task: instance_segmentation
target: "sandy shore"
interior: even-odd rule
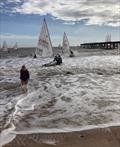
[[[54,147],[52,146],[59,147],[120,147],[120,127],[110,127],[108,128],[101,128],[88,130],[76,132],[66,133],[58,133],[46,134],[48,133],[40,134],[42,133],[35,134],[21,135],[17,135],[17,136],[13,141],[6,145],[3,146],[6,147]]]

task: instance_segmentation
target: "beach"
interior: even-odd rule
[[[120,147],[120,33],[119,4],[118,0],[99,1],[79,0],[58,1],[52,0],[0,0],[0,13],[1,19],[0,23],[1,27],[0,50],[0,147],[85,147]]]
[[[11,142],[2,147],[54,147],[52,146],[59,147],[120,147],[120,127],[119,127],[115,126],[117,127],[112,127],[102,128],[92,129],[78,132],[60,133],[48,133],[50,134],[45,133],[41,134],[43,133],[21,135],[17,135],[15,139]]]
[[[119,54],[116,50],[108,51],[88,50],[86,51],[80,50],[74,58],[64,57],[63,55],[63,61],[62,65],[53,67],[40,67],[44,64],[50,62],[53,58],[40,58],[34,59],[30,57],[20,58],[20,57],[4,59],[0,59],[0,130],[1,131],[0,138],[0,147],[49,147],[53,146],[62,147],[112,147],[119,147],[120,145],[120,99],[120,58]],[[19,70],[24,63],[30,72],[30,79],[28,85],[28,93],[23,93],[20,89]]]
[[[56,0],[0,0],[0,37],[0,121],[0,147],[120,147],[120,25],[119,8],[120,0],[115,0],[102,1],[88,0],[67,0]]]

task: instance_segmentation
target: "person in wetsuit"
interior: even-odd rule
[[[23,65],[20,71],[20,75],[21,85],[22,90],[26,92],[27,91],[27,87],[28,81],[30,77],[29,72],[26,68],[25,65]]]

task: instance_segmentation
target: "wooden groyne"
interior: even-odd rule
[[[116,49],[120,47],[120,41],[112,41],[110,42],[99,42],[89,43],[85,43],[81,44],[82,49],[83,48],[92,49],[98,48],[103,49]]]

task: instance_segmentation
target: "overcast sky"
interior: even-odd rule
[[[10,46],[14,45],[17,40],[19,46],[36,46],[42,23],[44,17],[46,18],[53,46],[56,46],[62,43],[63,33],[66,32],[71,45],[79,45],[80,43],[87,42],[104,41],[105,37],[108,33],[112,35],[112,40],[120,40],[120,1],[118,0],[62,0],[0,0],[0,40],[2,45],[3,40],[6,40],[8,45]]]

